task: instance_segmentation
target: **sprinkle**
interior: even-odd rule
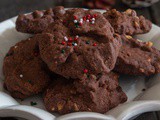
[[[74,23],[77,23],[79,21],[75,20],[74,19]]]
[[[74,19],[77,19],[77,16],[74,16]]]
[[[89,44],[91,42],[87,41],[86,40],[86,44]]]
[[[79,39],[76,37],[73,39],[76,41]]]
[[[84,15],[83,20],[86,21],[86,17]]]
[[[94,21],[90,22],[93,24],[96,22]]]
[[[65,45],[65,44],[64,40],[61,44],[64,45]]]
[[[76,38],[79,38],[78,34],[77,36],[76,34]]]
[[[85,73],[88,73],[88,70],[86,69],[85,68],[83,72]]]
[[[65,53],[65,52],[64,48],[61,52],[61,53]]]
[[[83,18],[81,18],[80,21],[83,21]]]
[[[97,46],[96,42],[95,44],[94,42],[93,46]]]
[[[92,18],[92,21],[95,21],[95,18]]]
[[[98,15],[96,14],[92,15],[96,18]]]
[[[80,21],[79,24],[83,24],[83,21]]]
[[[88,18],[86,21],[89,22]]]
[[[66,44],[69,46],[70,46],[73,44],[71,43]]]
[[[91,17],[91,15],[87,15],[87,18],[90,19]]]
[[[72,38],[69,38],[68,41],[71,42],[72,42]]]
[[[82,26],[82,23],[79,23],[79,26]]]
[[[64,40],[67,41],[68,41],[68,39],[65,35]]]
[[[33,106],[37,105],[37,103],[32,101],[30,102],[31,106]]]
[[[72,45],[74,46],[75,43],[73,41]]]
[[[76,24],[76,26],[75,24],[76,28],[80,27]]]
[[[77,43],[74,43],[74,46],[77,46]]]
[[[20,78],[23,78],[23,76],[24,75],[20,74]]]
[[[14,46],[14,48],[17,48],[19,46]]]

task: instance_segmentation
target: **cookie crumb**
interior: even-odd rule
[[[76,103],[74,103],[74,109],[75,111],[79,111],[79,109]]]
[[[63,109],[63,105],[59,103],[58,103],[57,107],[59,111]]]
[[[153,45],[153,43],[149,41],[150,42],[146,42],[146,44],[148,47],[152,47]]]

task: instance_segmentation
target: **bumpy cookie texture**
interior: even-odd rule
[[[120,12],[115,9],[111,9],[113,10],[110,10],[104,13],[104,17],[110,22],[116,33],[123,34],[133,35],[134,34],[142,34],[150,31],[151,27],[152,27],[152,23],[148,20],[146,19],[142,16],[137,16],[137,13],[133,10],[129,9],[124,12]]]
[[[45,29],[47,28],[50,23],[54,22],[54,20],[60,18],[65,12],[64,7],[60,6],[54,8],[53,9],[51,8],[47,10],[37,11],[39,10],[37,10],[30,14],[24,15],[26,14],[19,15],[16,22],[16,27],[17,31],[25,33],[31,33],[33,34],[40,33]]]
[[[47,86],[50,80],[50,78],[48,75],[48,73],[47,68],[45,64],[41,59],[39,54],[39,50],[38,43],[35,38],[30,38],[26,40],[24,40],[16,44],[15,46],[11,47],[9,51],[4,59],[3,71],[5,76],[5,80],[4,83],[7,89],[11,94],[13,97],[23,99],[38,93],[42,92]]]
[[[121,103],[125,102],[127,99],[126,95],[118,84],[118,77],[117,75],[113,73],[109,73],[108,75],[104,74],[100,74],[97,76],[94,75],[86,76],[81,80],[72,80],[68,81],[63,78],[58,78],[46,91],[44,95],[44,102],[46,107],[48,111],[53,112],[57,112],[61,114],[64,114],[72,112],[85,111],[95,112],[104,113]]]
[[[81,78],[85,74],[97,74],[103,71],[107,73],[111,71],[114,68],[115,64],[121,44],[121,40],[118,35],[114,35],[114,31],[108,21],[104,18],[102,14],[92,11],[86,11],[82,9],[73,9],[66,11],[63,21],[56,21],[48,27],[48,29],[41,35],[37,39],[39,40],[40,52],[43,61],[47,64],[51,71],[52,71],[67,78]],[[92,20],[90,19],[95,18]],[[91,22],[94,21],[94,23]]]
[[[117,71],[120,73],[134,75],[151,75],[160,72],[160,51],[151,46],[154,44],[151,42],[141,42],[136,39],[132,38],[132,37],[127,35],[123,35],[122,38],[122,40],[123,44],[118,57],[117,59],[116,68],[115,66],[115,71]]]

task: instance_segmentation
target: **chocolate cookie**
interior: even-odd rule
[[[151,30],[152,24],[149,20],[146,19],[142,16],[137,16],[137,13],[133,10],[129,9],[124,12],[120,12],[115,9],[111,9],[113,10],[110,10],[104,13],[104,17],[110,22],[116,33],[121,34],[129,34],[127,35],[142,34],[148,32]]]
[[[67,78],[81,78],[85,74],[97,74],[103,72],[101,71],[108,73],[114,68],[118,53],[121,46],[121,41],[119,36],[115,34],[113,29],[107,20],[103,16],[103,15],[97,12],[91,11],[86,11],[82,9],[73,9],[66,11],[63,21],[55,21],[55,23],[50,25],[46,31],[41,35],[37,39],[39,40],[40,52],[43,61],[47,64],[51,71],[52,71]]]
[[[61,114],[72,113],[70,112],[86,111],[104,113],[121,103],[125,102],[127,99],[126,95],[118,84],[118,77],[117,75],[113,73],[108,73],[110,74],[100,74],[97,76],[94,75],[86,76],[81,80],[66,80],[63,78],[58,78],[46,91],[44,97],[44,102],[47,110],[51,112],[57,112]]]
[[[135,39],[130,36],[124,35],[123,34],[122,39],[123,44],[118,57],[116,64],[115,71],[117,71],[120,73],[134,75],[147,75],[147,76],[152,74],[159,73],[160,71],[160,51],[152,47],[152,42],[141,42],[136,39]]]
[[[38,41],[37,43],[36,38],[36,37],[35,37],[24,40],[16,44],[15,46],[11,47],[9,51],[4,59],[3,71],[5,76],[5,80],[4,83],[8,91],[10,92],[13,97],[23,99],[38,93],[42,92],[47,86],[50,80],[50,78],[48,75],[48,73],[47,68],[45,64],[41,59],[39,53]]]
[[[107,20],[103,16],[101,13],[89,10],[87,11],[83,9],[73,9],[66,11],[66,14],[64,15],[63,22],[60,20],[50,24],[48,28],[43,32],[45,33],[39,36],[38,40],[39,38],[40,53],[43,60],[46,63],[50,69],[52,71],[67,78],[81,78],[85,74],[95,74],[95,75],[99,73],[104,72],[108,73],[114,68],[118,53],[121,46],[121,41],[119,35],[115,34],[113,29]]]
[[[25,33],[33,33],[31,34],[41,33],[43,30],[47,28],[50,23],[54,22],[54,19],[60,18],[65,12],[64,7],[60,6],[58,7],[53,8],[55,9],[49,8],[51,9],[39,11],[37,10],[30,14],[25,14],[27,15],[23,14],[18,16],[16,23],[16,27],[17,31]]]

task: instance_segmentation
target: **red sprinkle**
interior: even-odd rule
[[[61,44],[64,45],[65,45],[65,44],[64,40]]]
[[[83,20],[86,21],[86,16],[85,17],[84,15]]]
[[[74,19],[78,19],[77,16],[74,16]]]
[[[69,37],[68,42],[72,42],[72,38],[70,38]]]
[[[70,42],[66,45],[71,46],[72,46],[72,42],[71,44]]]
[[[94,14],[95,19],[98,15],[96,14]]]
[[[79,39],[76,37],[73,39],[76,41]]]
[[[88,14],[87,17],[89,20],[91,17],[91,15]]]
[[[85,73],[88,73],[88,70],[86,69],[85,68],[83,72]]]
[[[97,46],[96,42],[95,44],[94,42],[93,46]]]
[[[82,26],[82,23],[79,23],[79,26]]]

